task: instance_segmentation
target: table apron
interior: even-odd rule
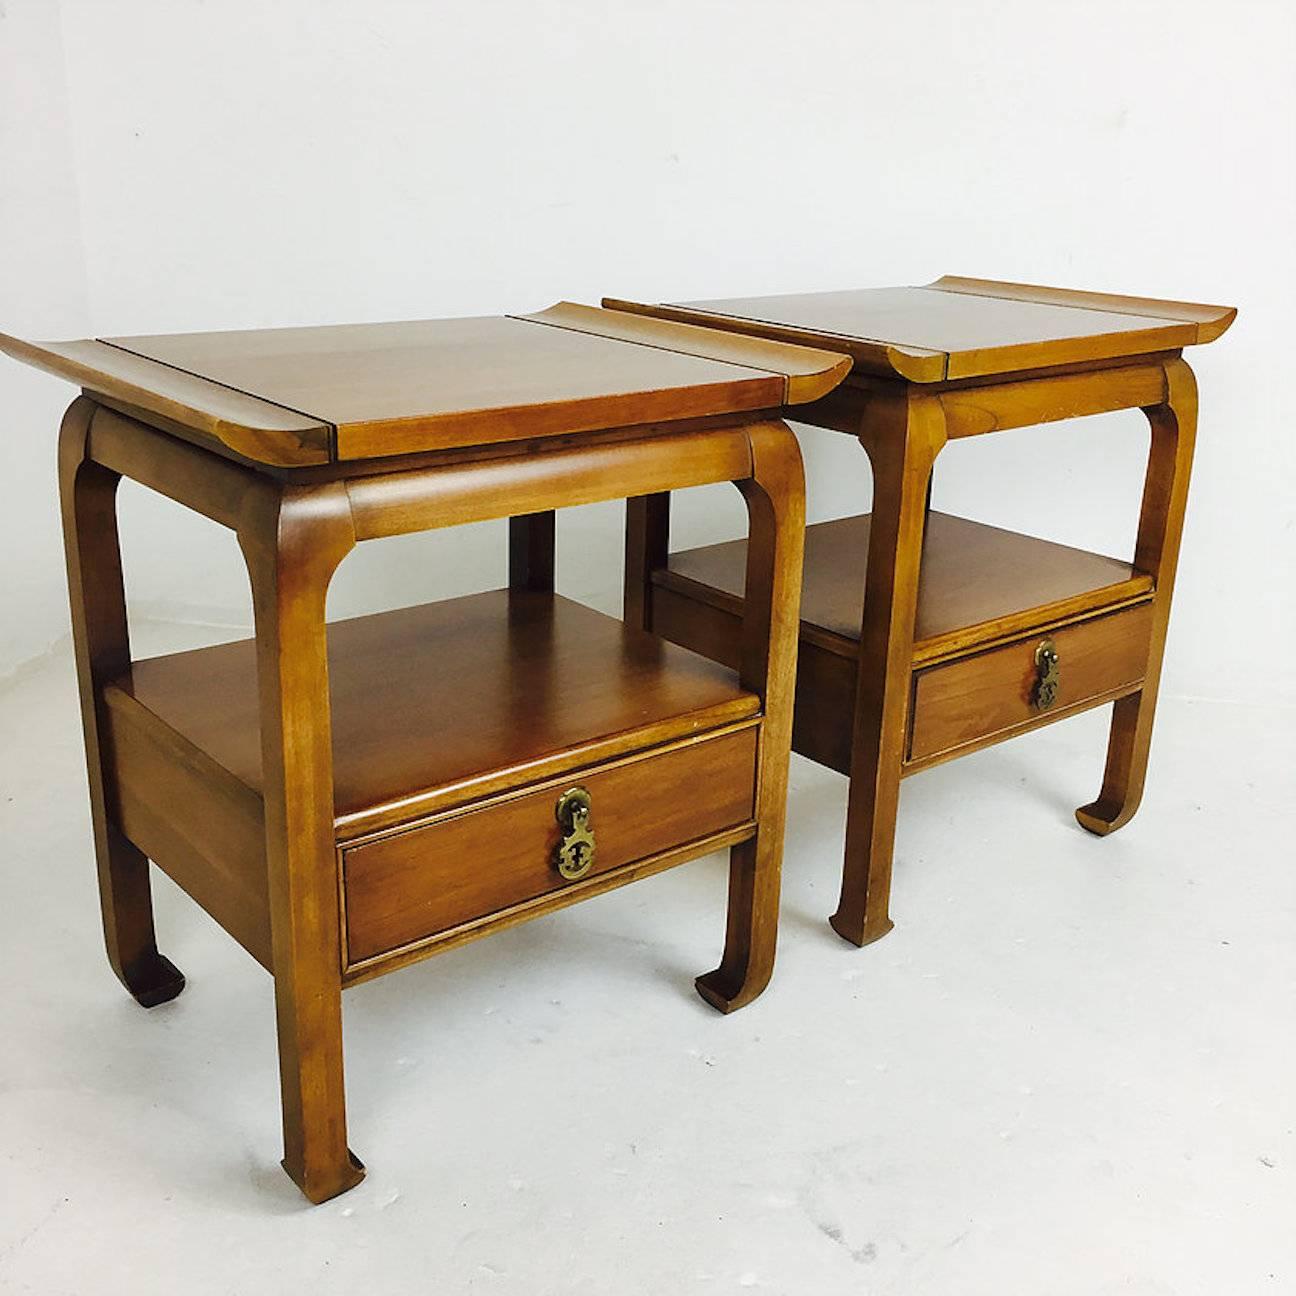
[[[766,418],[727,426],[440,465],[344,480],[358,541],[614,499],[628,498],[719,482],[748,480],[753,474],[751,428],[771,421]],[[95,409],[90,438],[92,460],[238,532],[248,529],[265,506],[291,488],[293,483],[259,472],[175,438],[100,405]]]
[[[878,379],[844,386],[792,413],[795,421],[858,436],[872,415],[873,406],[880,396],[904,387],[911,397],[928,395],[939,401],[948,440],[1127,409],[1157,407],[1167,400],[1166,359],[1146,357],[1136,363],[1108,364],[1078,372],[1043,372],[1004,376],[994,380],[970,380],[956,384],[912,383]]]
[[[752,476],[752,454],[747,424],[729,427],[593,445],[360,478],[346,483],[358,541],[541,511],[547,509],[651,494],[718,482],[744,480]]]

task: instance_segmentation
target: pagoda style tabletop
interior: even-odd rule
[[[914,382],[929,383],[1165,351],[1215,339],[1227,329],[1237,313],[1234,308],[945,276],[928,285],[711,300],[651,305],[605,297],[605,306],[681,322],[701,323],[771,339],[822,346],[850,354],[859,372],[898,376]]]
[[[839,383],[851,365],[843,354],[563,302],[537,314],[32,343],[0,333],[0,351],[79,384],[92,395],[211,448],[257,463],[285,467],[341,462],[780,407],[820,396]]]

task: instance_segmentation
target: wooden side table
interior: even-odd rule
[[[841,355],[567,304],[531,316],[34,344],[0,336],[0,348],[84,387],[63,421],[59,457],[70,589],[106,943],[114,972],[145,1007],[174,998],[185,980],[155,944],[147,860],[155,861],[275,977],[286,1170],[314,1203],[351,1188],[364,1172],[346,1145],[341,1018],[343,987],[725,846],[731,848],[728,924],[721,965],[696,983],[704,999],[724,1012],[748,1003],[769,981],[774,954],[804,518],[801,457],[778,408],[825,395],[850,368]],[[732,480],[748,502],[750,536],[736,672],[554,595],[554,507]],[[114,492],[126,475],[235,531],[253,589],[256,641],[132,661],[122,587]],[[325,596],[333,571],[359,540],[510,516],[509,589],[325,626]]]
[[[807,538],[793,749],[850,777],[842,893],[832,926],[860,946],[890,931],[889,899],[899,783],[904,776],[1093,706],[1115,702],[1104,778],[1098,798],[1075,812],[1082,827],[1109,834],[1134,816],[1143,786],[1191,463],[1196,417],[1196,382],[1180,350],[1219,337],[1236,315],[1233,309],[948,277],[926,286],[650,306],[607,299],[605,305],[739,333],[840,349],[855,361],[848,382],[796,415],[798,420],[858,436],[872,463],[873,514],[811,526]],[[1133,561],[1119,561],[930,511],[930,480],[936,456],[948,440],[1136,406],[1149,417],[1151,445]],[[744,593],[742,542],[669,555],[667,497],[639,502],[629,519],[628,611],[641,625],[723,662],[734,662]]]

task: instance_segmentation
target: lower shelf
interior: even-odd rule
[[[935,512],[929,516],[923,550],[903,760],[906,773],[1137,690],[1142,681],[1150,645],[1153,582],[1128,563]],[[813,525],[807,532],[793,746],[797,752],[846,774],[850,768],[858,648],[871,518],[864,516]],[[668,567],[652,574],[651,617],[656,633],[725,664],[737,662],[746,544],[741,541],[671,555]],[[1047,638],[1055,638],[1060,657],[1060,683],[1050,706],[1037,705],[1035,653]]]
[[[739,687],[733,671],[560,596],[503,590],[332,623],[328,628],[336,818],[339,839],[350,838],[491,793],[758,714],[759,698]],[[136,662],[116,687],[114,705],[138,704],[257,794],[262,784],[255,646],[251,640]]]
[[[329,655],[340,898],[349,924],[349,964],[370,964],[450,936],[459,939],[572,900],[753,834],[761,701],[724,666],[555,595],[499,591],[329,625]],[[105,690],[107,747],[113,767],[112,814],[123,832],[268,967],[271,962],[255,644],[243,642],[142,661]],[[598,850],[589,876],[567,884],[555,869],[555,797],[575,783],[590,789]]]
[[[1112,607],[1151,594],[1152,578],[1134,570],[1129,563],[935,511],[929,515],[924,542],[915,631],[914,663],[924,664],[984,642],[990,634],[1005,638],[1085,612]],[[807,527],[802,604],[803,637],[850,656],[859,638],[871,518],[863,514]],[[659,587],[728,612],[739,612],[744,589],[746,542],[741,540],[670,555],[669,567],[654,576]]]

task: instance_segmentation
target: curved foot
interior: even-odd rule
[[[1127,824],[1139,809],[1143,793],[1155,702],[1155,688],[1146,683],[1140,692],[1117,700],[1113,707],[1108,748],[1101,789],[1095,800],[1075,811],[1076,820],[1084,830],[1099,836],[1106,836]]]
[[[126,987],[138,1003],[145,1008],[152,1008],[176,998],[184,988],[186,983],[184,976],[165,955],[156,952],[144,965],[131,967],[121,978]]]
[[[758,997],[768,985],[770,973],[758,978],[731,974],[722,966],[711,972],[695,979],[695,987],[699,995],[709,1004],[720,1012],[727,1014],[743,1007]]]
[[[1101,798],[1075,811],[1075,817],[1080,826],[1089,832],[1099,836],[1106,836],[1124,826],[1133,818],[1137,805],[1124,805],[1105,800]]]
[[[870,922],[867,918],[863,923],[853,922],[839,910],[828,919],[834,931],[845,940],[859,948],[881,939],[893,929],[895,923],[886,915],[879,921]]]
[[[334,1171],[309,1175],[289,1165],[285,1158],[281,1163],[283,1169],[312,1204],[318,1205],[352,1189],[364,1179],[366,1172],[364,1165],[348,1147],[346,1162]]]

